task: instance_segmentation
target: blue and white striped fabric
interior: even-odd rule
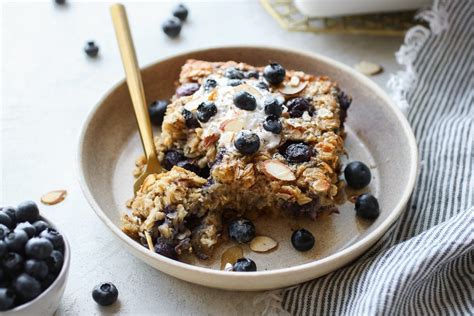
[[[472,180],[474,131],[473,78],[473,12],[474,2],[470,0],[436,1],[432,9],[419,15],[430,23],[430,29],[419,25],[408,32],[405,43],[396,56],[406,69],[393,78],[392,83],[396,90],[395,96],[405,108],[419,145],[421,169],[414,192],[407,209],[390,231],[368,252],[351,265],[316,280],[282,291],[278,297],[274,295],[273,306],[278,302],[285,311],[298,315],[474,315],[474,223],[473,192],[474,184]]]

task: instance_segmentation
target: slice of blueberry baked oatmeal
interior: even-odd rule
[[[152,242],[157,252],[175,259],[183,251],[194,252],[200,259],[208,258],[219,241],[226,220],[251,212],[260,214],[301,214],[314,218],[321,212],[335,210],[335,198],[342,185],[338,177],[340,171],[339,156],[344,153],[343,142],[343,122],[351,100],[329,78],[284,69],[281,65],[273,63],[264,67],[254,67],[243,63],[188,60],[182,69],[177,90],[166,110],[161,133],[155,140],[159,160],[169,172],[148,176],[131,204],[132,213],[123,216],[123,231],[145,244],[145,235]]]

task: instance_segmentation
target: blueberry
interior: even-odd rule
[[[229,79],[227,83],[228,87],[229,86],[235,87],[241,85],[243,82],[241,80],[237,79]]]
[[[188,9],[183,4],[179,4],[174,8],[172,12],[173,16],[177,17],[178,18],[182,21],[185,21],[188,15]]]
[[[300,163],[309,161],[312,155],[310,147],[306,144],[302,143],[293,143],[295,144],[291,144],[286,148],[285,152],[285,156],[288,161],[292,163]]]
[[[338,95],[338,98],[339,104],[342,110],[347,111],[349,108],[352,102],[352,98],[342,91],[340,91]]]
[[[269,90],[269,86],[264,82],[262,81],[260,81],[256,84],[257,88],[264,90]]]
[[[4,258],[2,257],[7,253],[8,249],[6,243],[2,240],[0,240],[0,258]]]
[[[167,170],[171,170],[173,166],[177,165],[178,163],[179,162],[185,159],[183,154],[180,152],[174,150],[170,150],[165,153],[165,156],[163,161],[163,165]]]
[[[4,241],[10,251],[19,252],[23,251],[24,247],[28,240],[28,236],[26,232],[22,230],[19,230],[8,233],[7,235],[4,239]]]
[[[239,243],[246,243],[251,241],[255,236],[255,227],[253,223],[249,220],[245,218],[239,218],[230,222],[228,227],[229,237],[235,241]]]
[[[31,223],[32,223],[39,219],[39,210],[35,202],[31,201],[26,201],[21,203],[17,206],[16,213],[15,212],[17,222],[22,222],[27,221]]]
[[[3,211],[0,211],[0,224],[1,224],[9,228],[13,228],[14,224],[14,223],[8,214]]]
[[[30,259],[25,262],[24,268],[26,273],[31,276],[37,279],[41,280],[45,279],[48,274],[49,268],[48,270],[48,266],[45,261],[33,259]]]
[[[10,231],[10,229],[6,226],[4,224],[0,224],[0,240],[3,240]]]
[[[200,168],[190,160],[185,160],[178,162],[177,165],[178,166],[185,169],[195,173],[199,175],[200,171]]]
[[[241,258],[237,260],[237,261],[233,266],[233,271],[240,272],[253,272],[257,270],[257,269],[256,265],[254,261],[248,258]]]
[[[271,84],[275,85],[279,84],[285,79],[286,71],[280,64],[276,63],[271,63],[264,68],[263,75],[267,81]]]
[[[264,101],[264,108],[265,114],[270,115],[272,115],[281,116],[282,112],[282,106],[278,100],[277,98],[271,97],[267,97]]]
[[[192,112],[185,109],[183,109],[182,114],[185,120],[185,124],[188,128],[192,128],[191,129],[200,127],[200,124],[195,116]]]
[[[39,260],[45,259],[50,256],[53,250],[53,245],[49,239],[36,237],[31,239],[26,243],[25,249],[25,253],[28,257],[36,259],[41,259]]]
[[[309,250],[312,249],[315,243],[315,239],[311,232],[305,229],[300,229],[295,231],[294,231],[291,237],[291,241],[293,246],[296,250],[304,252]]]
[[[103,306],[107,306],[112,304],[115,303],[118,297],[118,291],[115,285],[109,282],[105,282],[99,284],[95,286],[92,292],[92,296],[95,302],[100,305]]]
[[[43,238],[47,239],[53,244],[53,248],[57,250],[63,250],[64,248],[64,240],[61,234],[54,229],[52,228],[47,228],[47,229],[41,232],[39,236]]]
[[[309,101],[305,98],[299,97],[297,97],[287,101],[286,106],[291,117],[301,117],[305,111],[311,112],[310,111],[311,105]]]
[[[163,237],[159,237],[156,241],[154,248],[155,252],[166,257],[173,259],[177,259],[177,254],[175,249],[175,245],[169,240]]]
[[[282,130],[282,125],[278,117],[278,116],[273,115],[269,115],[265,120],[263,124],[263,128],[267,131],[271,132],[275,134],[280,134]]]
[[[195,92],[199,90],[200,86],[198,83],[185,83],[177,88],[176,90],[176,94],[178,97],[187,96],[193,95]]]
[[[209,91],[216,87],[217,85],[217,81],[213,79],[207,79],[204,83],[204,89],[205,91]]]
[[[347,184],[352,188],[356,189],[360,189],[366,186],[370,183],[371,179],[371,173],[369,168],[363,163],[359,161],[353,161],[346,166],[344,170],[344,174]]]
[[[171,38],[173,38],[177,37],[180,33],[182,28],[182,24],[180,19],[176,17],[172,17],[168,19],[162,24],[162,29],[165,34]]]
[[[151,122],[155,125],[160,127],[162,124],[164,116],[166,112],[167,107],[169,103],[167,100],[157,100],[155,101],[149,105],[148,110]]]
[[[9,309],[13,308],[16,296],[12,290],[8,288],[0,288],[0,311],[5,311]]]
[[[233,67],[226,69],[224,76],[228,78],[229,79],[244,79],[244,73],[241,71]]]
[[[85,46],[84,49],[84,50],[87,55],[88,56],[93,58],[97,56],[99,51],[99,47],[96,45],[94,41],[88,41]]]
[[[39,282],[34,278],[26,273],[21,273],[13,282],[13,287],[18,296],[19,296],[25,300],[30,300],[38,296],[41,292],[41,286]]]
[[[235,148],[242,154],[246,155],[250,155],[255,153],[259,150],[260,144],[260,140],[257,134],[253,133],[249,131],[240,131],[238,134],[234,143]]]
[[[14,224],[17,222],[16,217],[16,209],[14,207],[8,206],[9,207],[5,207],[1,210],[4,212],[10,217]]]
[[[50,256],[45,259],[45,261],[48,267],[49,271],[56,274],[59,273],[62,267],[64,262],[64,258],[63,254],[59,251],[57,250],[53,250]]]
[[[44,230],[48,228],[50,228],[49,224],[42,220],[39,220],[35,222],[34,221],[33,226],[34,226],[36,231],[36,235],[38,235]]]
[[[240,91],[234,94],[233,101],[234,105],[239,108],[244,110],[251,111],[255,110],[257,105],[255,97],[251,94],[245,91]]]
[[[355,205],[356,215],[365,219],[375,219],[379,216],[380,212],[379,205],[377,200],[372,194],[368,193],[364,193],[357,197]]]
[[[216,105],[212,102],[208,101],[205,101],[198,106],[196,116],[199,121],[204,123],[209,121],[211,117],[215,115],[217,113],[217,109]]]
[[[253,78],[258,79],[259,77],[259,72],[257,71],[249,71],[245,73],[244,77],[248,79]]]
[[[36,233],[36,229],[31,223],[27,222],[23,222],[18,224],[17,225],[15,229],[16,230],[22,230],[26,232],[29,238],[33,237]]]
[[[24,260],[23,258],[20,254],[13,252],[9,252],[3,257],[2,262],[3,267],[7,275],[14,275],[22,271],[23,267]]]

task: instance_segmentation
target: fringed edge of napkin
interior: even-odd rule
[[[448,0],[435,0],[433,6],[429,9],[422,11],[415,16],[415,19],[428,22],[429,27],[417,25],[408,30],[405,36],[404,42],[400,48],[395,54],[396,60],[404,69],[393,74],[390,78],[387,84],[391,90],[391,95],[405,116],[409,107],[406,97],[416,82],[417,78],[417,74],[414,68],[413,64],[420,50],[430,35],[437,35],[444,31],[448,28],[448,14],[446,8]],[[257,296],[252,304],[256,307],[263,305],[262,315],[290,315],[283,307],[283,293],[297,286],[278,290],[270,291]]]

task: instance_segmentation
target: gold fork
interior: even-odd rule
[[[126,75],[126,79],[132,102],[137,122],[142,143],[147,161],[145,170],[136,180],[134,184],[134,194],[136,195],[146,177],[151,174],[162,172],[162,168],[158,160],[153,139],[153,134],[150,119],[148,114],[146,100],[140,71],[131,35],[127,16],[125,8],[122,4],[113,4],[110,8],[112,18],[124,68]]]

